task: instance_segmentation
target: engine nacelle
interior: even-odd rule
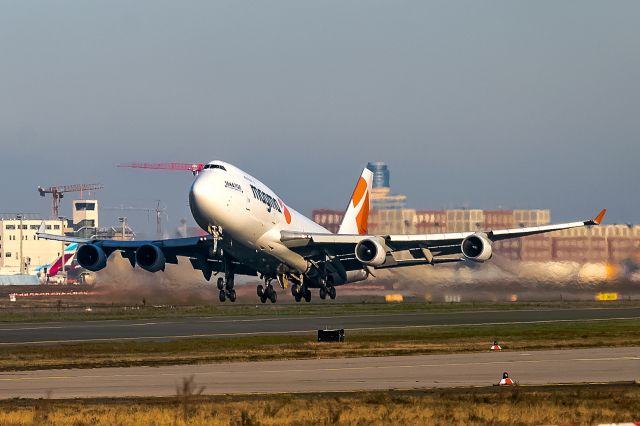
[[[378,237],[376,238],[370,238],[359,241],[355,248],[355,255],[358,260],[365,265],[377,267],[381,266],[385,263],[388,249],[383,239]]]
[[[158,246],[151,244],[145,244],[138,248],[135,255],[136,264],[142,268],[150,272],[156,272],[165,269],[166,260],[163,252]]]
[[[368,278],[369,274],[367,271],[363,270],[354,270],[350,271],[347,271],[346,276],[346,283],[351,283],[365,280]]]
[[[93,244],[87,244],[79,247],[76,254],[76,260],[80,266],[90,271],[96,272],[106,267],[107,261],[107,257],[105,252],[100,246]]]
[[[485,234],[479,233],[471,235],[464,239],[461,244],[461,250],[465,259],[477,262],[483,262],[490,259],[492,256],[492,249],[491,242]]]

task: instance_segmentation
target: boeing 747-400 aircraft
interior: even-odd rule
[[[290,287],[296,301],[311,301],[311,288],[318,288],[320,299],[335,298],[337,286],[368,279],[373,270],[464,261],[483,262],[492,257],[492,242],[564,229],[600,224],[606,210],[602,210],[595,219],[591,220],[545,226],[475,232],[412,235],[369,235],[367,229],[373,172],[365,168],[356,185],[338,233],[333,234],[288,206],[270,189],[256,178],[226,162],[214,161],[207,164],[193,165],[194,179],[189,192],[189,201],[192,214],[198,225],[207,232],[207,236],[159,240],[131,241],[88,239],[46,234],[42,226],[38,233],[40,238],[78,243],[77,262],[89,271],[98,271],[106,267],[108,257],[118,250],[130,263],[152,273],[164,270],[167,263],[178,264],[178,257],[188,258],[194,269],[202,271],[205,279],[210,280],[213,274],[223,274],[217,280],[220,301],[235,301],[234,277],[238,275],[259,276],[265,283],[257,286],[257,294],[262,302],[277,302],[277,293],[272,283],[275,279],[282,289]]]

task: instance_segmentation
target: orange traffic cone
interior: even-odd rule
[[[498,351],[502,350],[501,346],[499,345],[497,341],[494,341],[493,344],[490,349],[492,351]]]
[[[503,376],[499,383],[500,386],[509,385],[515,385],[515,383],[509,376],[507,372],[505,372],[504,371]]]

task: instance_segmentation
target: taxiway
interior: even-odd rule
[[[171,366],[6,372],[0,374],[0,398],[41,398],[50,393],[53,398],[121,397],[130,396],[170,396],[176,394],[176,388],[184,379],[193,375],[195,384],[205,387],[204,394],[277,393],[346,391],[474,386],[489,386],[498,382],[503,372],[507,371],[514,380],[523,385],[569,383],[629,381],[636,379],[640,373],[640,348],[635,347],[589,349],[410,356],[245,362]]]

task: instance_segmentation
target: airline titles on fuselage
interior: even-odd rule
[[[263,191],[255,187],[254,185],[250,185],[255,198],[263,203],[268,207],[282,213],[281,207],[276,199]]]
[[[225,181],[225,188],[230,188],[236,190],[240,192],[243,192],[242,187],[238,184],[233,182]]]

